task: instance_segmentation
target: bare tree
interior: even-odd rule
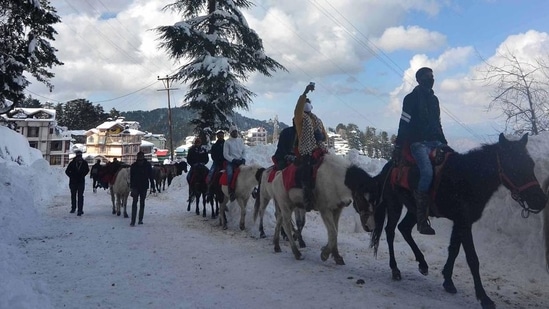
[[[549,121],[548,107],[549,89],[549,80],[547,72],[547,67],[540,60],[532,61],[520,59],[512,52],[507,49],[507,53],[501,56],[504,60],[503,64],[499,66],[489,63],[485,60],[486,67],[483,71],[484,75],[484,81],[489,85],[495,87],[491,93],[492,99],[487,110],[497,109],[502,111],[502,116],[506,118],[506,130],[511,129],[514,134],[530,133],[536,135],[540,132],[548,129]]]

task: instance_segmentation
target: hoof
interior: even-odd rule
[[[428,267],[419,267],[418,269],[421,274],[425,276],[429,275],[428,274]]]
[[[260,233],[260,238],[266,238],[266,234],[264,233]]]
[[[117,212],[117,216],[120,216],[122,214],[119,212]]]
[[[222,228],[223,230],[227,230],[228,229],[227,225],[223,225]]]
[[[329,257],[330,253],[324,250],[322,251],[320,256],[322,261],[326,261]]]
[[[243,230],[241,231],[245,230],[245,226],[246,225],[242,224],[239,226],[240,230]]]
[[[274,249],[275,252],[280,253],[281,252],[281,248],[279,246],[275,246]]]
[[[124,218],[129,218],[128,214],[126,212],[124,215]]]
[[[453,280],[445,280],[443,284],[443,286],[446,292],[453,294],[456,294],[457,292],[457,290],[455,286],[452,281]]]
[[[392,273],[392,279],[395,281],[401,281],[402,279],[401,273],[400,270],[396,269],[398,270],[393,270]]]
[[[345,265],[344,259],[341,256],[337,255],[339,256],[334,256],[334,259],[336,263],[336,265]]]

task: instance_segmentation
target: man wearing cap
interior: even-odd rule
[[[139,213],[138,224],[143,224],[144,211],[145,205],[145,200],[149,186],[149,182],[153,181],[152,165],[146,160],[143,152],[139,151],[137,154],[136,161],[130,167],[130,181],[131,195],[133,199],[132,204],[131,222],[129,226],[135,226],[137,211],[137,207],[138,199],[140,204]]]
[[[299,171],[303,193],[304,203],[305,208],[308,212],[314,208],[313,195],[314,183],[312,177],[315,158],[327,152],[326,144],[327,134],[322,122],[312,111],[312,106],[311,102],[307,97],[307,93],[315,89],[314,83],[310,83],[299,98],[294,111],[294,121],[298,142],[298,147],[300,166]]]
[[[190,167],[190,169],[186,177],[188,183],[190,183],[192,177],[193,169],[197,164],[207,164],[209,161],[209,159],[207,151],[203,145],[200,138],[196,137],[193,145],[189,148],[186,160]]]
[[[244,143],[242,139],[238,137],[238,130],[236,126],[232,125],[229,130],[230,130],[230,138],[224,142],[223,149],[223,155],[227,163],[226,169],[228,184],[230,202],[235,200],[235,189],[231,186],[233,175],[234,169],[241,165],[245,164],[245,147]]]
[[[212,146],[210,152],[211,157],[213,162],[211,166],[207,177],[208,189],[208,201],[212,201],[211,200],[213,192],[211,192],[212,178],[215,173],[219,170],[223,168],[223,164],[225,160],[223,153],[223,149],[225,141],[224,136],[224,130],[220,130],[216,132],[216,142]]]
[[[75,213],[77,205],[78,207],[77,216],[81,216],[83,213],[84,193],[85,185],[85,176],[89,173],[89,168],[88,164],[82,157],[82,150],[75,150],[75,156],[71,162],[68,165],[64,173],[69,177],[69,186],[71,193],[71,208],[70,213]]]
[[[436,231],[429,225],[428,215],[429,197],[428,192],[432,181],[433,171],[429,157],[429,153],[434,149],[443,146],[447,147],[447,143],[441,126],[439,102],[432,89],[434,82],[434,78],[432,69],[427,67],[422,67],[416,73],[416,80],[418,84],[411,93],[405,96],[403,103],[402,113],[399,124],[399,128],[397,137],[395,141],[395,156],[398,156],[403,147],[410,147],[410,151],[417,164],[420,176],[417,188],[414,192],[414,197],[416,204],[417,229],[421,234],[434,235]]]

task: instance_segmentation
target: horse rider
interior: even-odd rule
[[[315,90],[315,85],[312,81],[305,89],[303,93],[298,100],[294,112],[294,123],[297,136],[299,161],[300,163],[301,183],[303,191],[304,205],[307,212],[314,208],[313,194],[314,184],[312,177],[313,175],[313,165],[316,159],[328,151],[325,143],[327,139],[327,135],[323,123],[316,115],[312,113],[312,106],[311,102],[307,97],[307,93]]]
[[[213,192],[211,190],[212,183],[214,174],[219,170],[221,170],[225,161],[223,153],[223,149],[225,141],[224,134],[225,134],[223,130],[218,130],[216,133],[216,142],[212,146],[210,152],[211,157],[213,162],[211,166],[207,177],[208,189],[208,202],[212,199]]]
[[[410,147],[411,154],[415,160],[419,170],[419,181],[416,189],[413,193],[416,204],[417,228],[420,234],[434,235],[435,231],[430,225],[428,218],[429,198],[428,192],[432,182],[433,174],[433,169],[429,158],[429,154],[433,149],[443,147],[448,147],[441,125],[439,101],[433,90],[434,80],[433,70],[427,67],[423,67],[418,70],[415,75],[418,85],[404,98],[402,112],[399,124],[398,134],[395,143],[395,149],[394,154],[398,157],[404,147]]]
[[[236,126],[232,125],[229,129],[230,135],[229,139],[224,142],[223,149],[223,155],[226,161],[227,161],[226,170],[228,184],[228,188],[230,201],[235,201],[235,190],[231,184],[232,182],[234,169],[239,167],[241,165],[245,164],[245,146],[243,141],[238,135],[238,130]]]
[[[137,154],[136,160],[130,167],[130,184],[132,200],[132,209],[130,226],[135,226],[137,210],[137,204],[139,199],[140,206],[139,211],[138,224],[143,224],[143,220],[145,204],[145,200],[149,186],[149,183],[153,180],[152,165],[146,160],[143,152],[139,151]]]
[[[282,130],[279,136],[277,147],[275,153],[272,158],[275,165],[276,170],[282,170],[294,161],[296,157],[294,148],[296,139],[296,132],[294,124],[292,122],[292,126],[286,128]]]
[[[209,162],[209,158],[208,153],[206,149],[202,144],[201,138],[196,137],[193,144],[189,149],[186,158],[187,162],[190,166],[189,173],[188,171],[186,178],[189,185],[192,179],[193,170],[196,164],[206,164]]]
[[[84,196],[85,182],[85,177],[89,171],[89,167],[87,162],[83,159],[81,150],[76,150],[74,159],[69,163],[64,173],[69,177],[69,186],[71,193],[71,208],[70,213],[74,213],[76,210],[77,205],[78,207],[77,216],[81,216],[84,212],[83,211]]]

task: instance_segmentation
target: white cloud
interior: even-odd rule
[[[395,51],[401,49],[405,49],[413,51],[430,51],[438,49],[446,44],[446,36],[438,32],[425,29],[415,26],[410,26],[406,27],[400,26],[398,27],[393,27],[386,29],[381,37],[376,40],[376,44],[382,49],[388,52]]]

